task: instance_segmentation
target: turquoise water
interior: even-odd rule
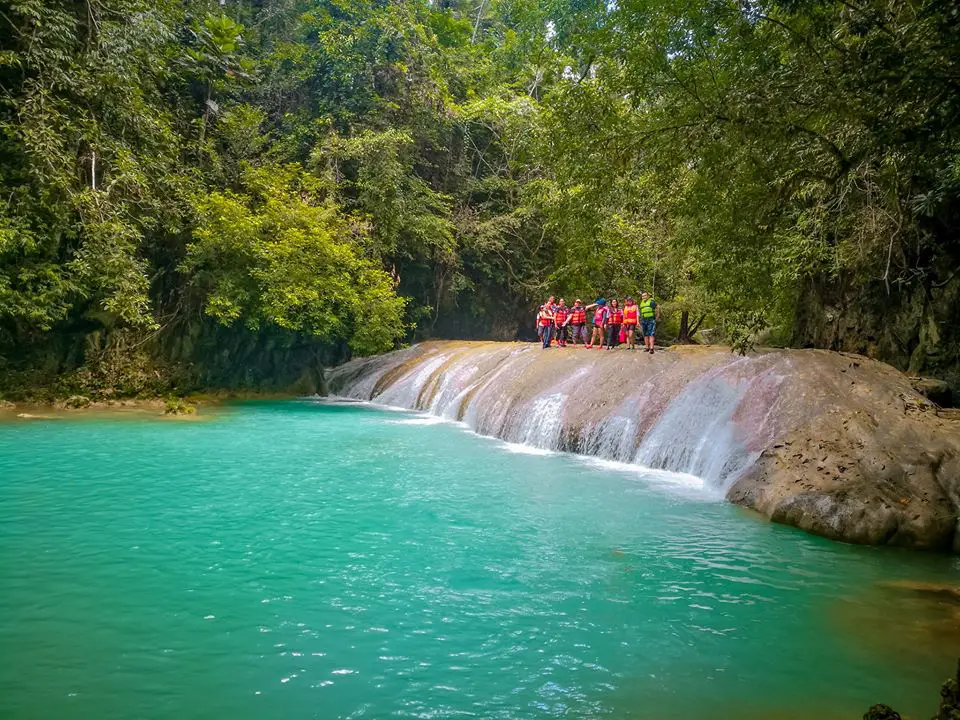
[[[960,566],[955,558],[840,545],[769,523],[705,496],[685,478],[622,470],[559,455],[536,456],[422,417],[354,404],[248,403],[209,423],[132,420],[39,421],[0,425],[0,705],[4,718],[479,718],[858,718],[870,704],[883,701],[919,718],[933,714],[940,681],[952,670],[958,653],[957,608],[903,589],[882,588],[885,581],[958,582]]]

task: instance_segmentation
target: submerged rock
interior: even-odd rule
[[[881,703],[870,708],[864,715],[862,720],[903,720],[901,715],[888,706]]]
[[[960,660],[958,664],[957,672],[955,677],[947,680],[942,687],[940,692],[941,698],[938,714],[932,720],[960,720]]]
[[[934,404],[913,389],[910,379],[890,366],[855,355],[815,350],[770,350],[739,358],[724,348],[684,346],[655,354],[558,348],[546,350],[529,343],[431,342],[381,356],[353,361],[330,371],[328,381],[333,394],[421,410],[462,421],[481,434],[550,449],[570,451],[698,476],[709,490],[775,520],[841,541],[960,551],[957,523],[960,512],[960,423],[938,416]]]

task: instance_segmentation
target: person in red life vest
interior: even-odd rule
[[[576,299],[568,320],[570,338],[573,346],[577,345],[578,338],[582,345],[586,346],[586,309],[583,305],[582,300]]]
[[[560,298],[559,302],[554,312],[554,331],[557,343],[559,347],[566,347],[570,310],[566,307],[564,298]]]
[[[599,349],[603,349],[605,340],[605,335],[609,314],[609,310],[606,306],[606,302],[602,297],[594,303],[584,308],[589,311],[592,308],[596,308],[593,317],[594,324],[590,343],[586,347],[590,350],[596,343]]]
[[[623,312],[619,305],[618,300],[612,299],[610,303],[609,317],[607,327],[607,350],[613,349],[619,345],[619,337],[623,321]]]
[[[540,313],[545,307],[552,313],[555,308],[554,296],[550,296],[545,304],[539,306],[535,316],[535,326],[537,330],[538,337],[542,342],[543,338],[543,326],[540,321]]]
[[[546,349],[550,347],[553,332],[554,316],[550,304],[543,304],[538,313],[538,319],[541,331],[542,348]]]
[[[655,333],[656,323],[660,318],[660,310],[659,306],[652,298],[650,292],[644,291],[641,295],[641,301],[639,305],[640,312],[641,326],[645,346],[644,351],[654,355]]]
[[[635,338],[639,317],[639,309],[632,297],[626,297],[623,312],[623,326],[626,331],[626,340],[628,349],[635,350]]]

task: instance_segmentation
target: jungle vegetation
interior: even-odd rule
[[[172,386],[262,386],[294,371],[430,336],[511,338],[532,332],[533,309],[548,294],[584,297],[653,291],[666,312],[668,334],[682,342],[705,338],[744,349],[757,342],[851,349],[960,382],[960,10],[950,0],[32,0],[3,0],[0,4],[0,377],[0,391],[60,382],[60,392],[162,392]]]

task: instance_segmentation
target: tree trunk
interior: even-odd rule
[[[678,337],[678,341],[685,344],[689,342],[689,312],[685,310],[681,312],[680,328]]]
[[[680,329],[678,336],[678,342],[682,344],[697,344],[693,337],[699,328],[706,316],[702,314],[691,326],[689,315],[689,311],[681,311]]]

